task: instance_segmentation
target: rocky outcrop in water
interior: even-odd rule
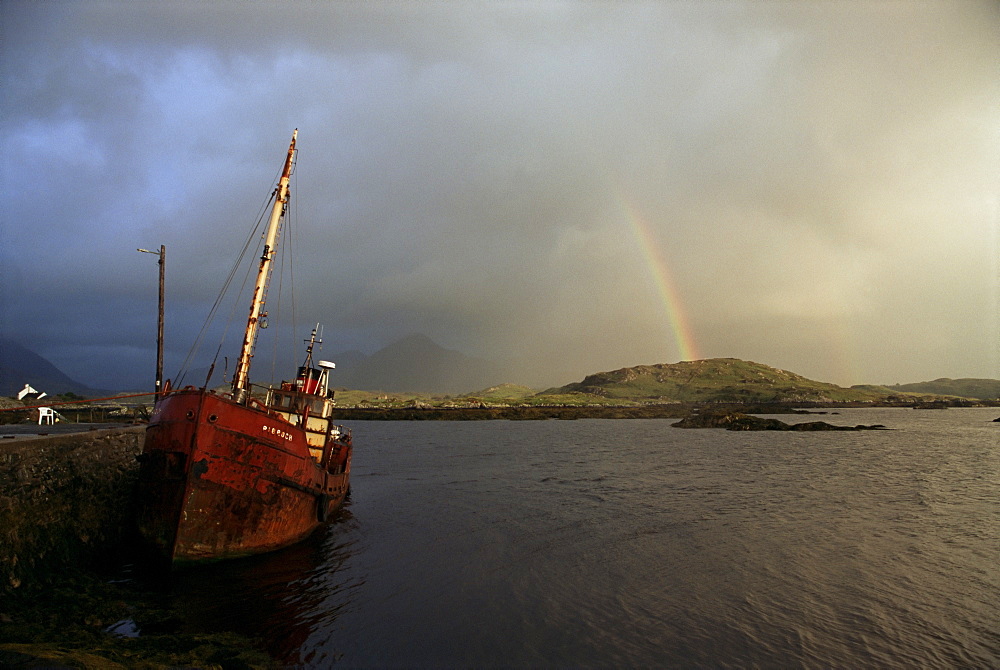
[[[691,415],[671,425],[680,428],[722,428],[735,431],[761,431],[765,430],[780,431],[840,431],[881,430],[887,428],[880,424],[871,425],[839,426],[820,421],[794,424],[788,424],[776,419],[767,419],[738,412],[702,412]]]

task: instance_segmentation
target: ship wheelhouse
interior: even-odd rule
[[[311,455],[324,467],[329,466],[331,459],[330,446],[341,434],[340,427],[333,424],[330,418],[334,407],[333,394],[329,389],[329,373],[336,365],[327,361],[319,361],[316,368],[307,365],[299,368],[297,378],[291,382],[284,381],[279,388],[268,388],[265,404],[267,408],[291,424],[304,430]]]

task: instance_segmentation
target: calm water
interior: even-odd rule
[[[842,425],[881,423],[897,430],[848,433],[749,433],[671,428],[669,420],[506,422],[355,422],[353,496],[340,518],[312,540],[279,554],[180,574],[171,588],[191,630],[233,630],[265,636],[285,664],[313,668],[332,666],[866,667],[1000,667],[1000,422],[1000,409],[848,410],[828,417],[779,417],[790,422],[819,418]]]

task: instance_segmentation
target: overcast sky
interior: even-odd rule
[[[837,384],[910,382],[945,377],[1000,377],[1000,3],[992,2],[155,2],[70,2],[7,0],[1,3],[3,206],[0,267],[2,331],[92,387],[118,388],[149,376],[155,359],[156,258],[134,250],[167,246],[167,376],[184,359],[273,183],[294,127],[300,130],[294,195],[296,319],[303,331],[316,320],[326,324],[324,353],[357,348],[367,353],[416,332],[472,356],[521,361],[509,381],[545,384],[573,382],[592,372],[699,357],[734,357],[764,363]]]

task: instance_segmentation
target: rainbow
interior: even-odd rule
[[[625,219],[629,224],[654,282],[664,309],[667,322],[672,332],[681,360],[698,360],[700,357],[695,341],[694,333],[685,315],[682,301],[651,227],[638,210],[622,198],[620,201]]]

